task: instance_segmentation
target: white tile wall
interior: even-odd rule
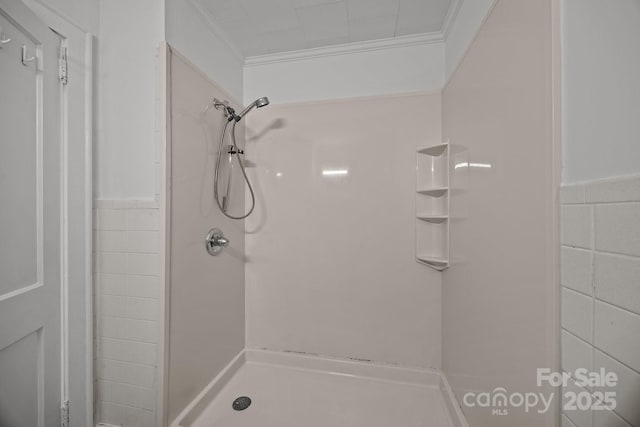
[[[562,417],[561,427],[573,427],[576,425],[565,415],[567,414],[563,414]]]
[[[590,344],[582,340],[568,332],[564,330],[562,332],[562,345],[561,349],[562,355],[562,368],[568,372],[575,372],[576,369],[581,368],[586,368],[591,370],[593,366],[593,352]]]
[[[595,351],[594,368],[597,370],[601,368],[605,368],[607,372],[614,372],[617,374],[619,381],[617,389],[617,405],[616,412],[626,419],[634,426],[640,425],[640,411],[638,408],[638,396],[640,392],[640,373],[625,366],[613,358],[598,350]]]
[[[597,250],[608,252],[640,256],[640,229],[629,228],[628,224],[640,224],[640,203],[625,203],[623,204],[613,204],[597,205],[595,209],[595,246]]]
[[[637,286],[640,282],[640,258],[606,254],[596,254],[595,259],[594,285],[596,295],[599,299],[629,310],[636,313],[640,313],[640,293]]]
[[[640,177],[632,177],[619,180],[608,180],[591,183],[587,186],[584,186],[585,190],[585,198],[586,202],[591,203],[622,202],[637,202],[640,198]]]
[[[562,222],[561,243],[570,247],[587,248],[592,248],[592,207],[585,205],[564,205],[561,207],[562,213]]]
[[[575,409],[565,410],[563,412],[576,427],[592,427],[593,423],[592,411],[587,411],[581,410],[576,407]],[[563,393],[563,408],[566,405],[571,403],[564,395],[565,392],[572,392],[578,394],[588,392],[586,389],[579,386],[574,382],[570,381],[567,387],[564,388]]]
[[[562,187],[561,192],[562,214],[561,282],[562,286],[562,368],[567,372],[574,372],[577,367],[597,370],[601,368],[617,373],[619,380],[615,388],[617,405],[614,411],[573,411],[564,413],[561,425],[572,427],[640,427],[640,302],[640,177],[626,177]]]
[[[562,291],[562,325],[563,329],[571,333],[584,340],[590,341],[593,333],[593,298],[565,288]]]
[[[640,316],[636,314],[603,302],[597,302],[595,308],[595,318],[594,339],[593,344],[608,354],[615,356],[618,360],[626,364],[640,373]]]
[[[99,424],[129,427],[152,427],[155,423],[159,322],[160,269],[159,260],[159,208],[156,201],[100,200],[95,202],[94,240],[96,317],[95,321],[96,353],[96,420]]]
[[[594,418],[593,423],[594,427],[628,427],[631,425],[626,422],[614,412],[603,411],[599,411],[594,414]]]
[[[590,266],[592,262],[592,251],[569,247],[561,247],[562,264],[561,269],[561,279],[563,286],[584,294],[592,295],[592,283]]]

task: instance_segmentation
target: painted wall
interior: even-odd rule
[[[168,155],[170,159],[170,211],[169,250],[168,259],[170,274],[168,278],[170,319],[169,329],[168,378],[168,422],[172,421],[232,359],[245,347],[245,288],[244,221],[233,221],[222,216],[213,198],[213,174],[219,136],[224,119],[220,111],[213,109],[202,115],[202,109],[215,97],[228,100],[231,96],[214,84],[210,79],[174,52],[170,60],[170,109],[171,131]],[[204,242],[207,234],[212,227],[219,227],[231,243],[216,258],[207,254]],[[229,212],[237,214],[244,208],[244,186],[238,167],[233,172]],[[244,130],[242,126],[238,129],[238,143],[242,146]],[[226,176],[223,169],[221,176]]]
[[[157,181],[159,175],[155,140],[154,125],[158,117],[156,84],[157,50],[160,43],[165,39],[229,92],[234,99],[242,99],[242,72],[243,60],[224,42],[191,1],[170,0],[163,2],[152,0],[137,1],[133,3],[120,0],[100,1],[98,55],[99,78],[98,99],[98,134],[95,153],[95,197],[109,199],[152,199],[157,196],[159,189]]]
[[[89,32],[96,36],[99,34],[99,0],[34,0],[53,11],[86,32]]]
[[[640,413],[636,404],[640,399],[640,346],[637,338],[640,334],[640,178],[597,181],[563,187],[561,191],[562,213],[562,276],[562,371],[574,374],[576,369],[585,367],[588,371],[597,372],[602,368],[618,375],[618,383],[616,387],[595,388],[591,391],[616,392],[616,407],[614,411],[565,411],[563,417],[569,427],[640,426]],[[581,393],[589,392],[572,382],[566,390]]]
[[[156,136],[155,132],[156,108],[156,59],[158,46],[164,37],[162,1],[146,0],[132,2],[121,0],[107,0],[100,3],[100,30],[99,45],[98,134],[95,153],[95,194],[97,198],[110,199],[152,199],[156,193],[155,158]]]
[[[225,38],[207,18],[207,14],[203,11],[191,0],[165,0],[166,14],[165,18],[166,36],[167,42],[205,73],[236,100],[243,101],[243,74],[244,58]]]
[[[551,41],[551,1],[499,0],[443,93],[443,138],[450,139],[453,164],[451,182],[451,268],[443,273],[443,367],[460,403],[467,392],[490,392],[497,387],[504,387],[510,392],[552,392],[536,386],[536,369],[542,367],[556,368],[557,348],[557,288],[555,268],[558,242],[554,239],[558,207],[554,199],[558,183],[554,181],[554,150],[552,142]],[[544,416],[531,411],[527,415],[522,408],[509,408],[509,416],[492,416],[490,408],[462,406],[471,426],[477,427],[537,427],[554,425],[554,409]]]
[[[188,58],[231,93],[234,99],[242,100],[242,77],[243,59],[218,35],[190,1],[166,1],[144,0],[133,3],[120,0],[99,1],[53,0],[40,0],[47,6],[97,37],[96,64],[98,71],[96,105],[97,116],[95,150],[95,197],[105,199],[152,199],[158,194],[156,151],[154,125],[157,118],[156,67],[158,46],[165,38]]]
[[[288,54],[249,58],[244,71],[245,104],[263,96],[270,96],[275,104],[289,103],[418,92],[439,92],[444,83],[444,43],[434,42],[422,37],[406,37],[402,43],[389,44],[377,42],[360,44],[350,49],[340,48],[322,48],[309,50],[301,54]]]
[[[258,203],[255,213],[247,219],[246,251],[247,345],[253,348],[264,348],[370,360],[420,367],[439,367],[441,351],[440,274],[415,262],[415,229],[416,147],[440,141],[440,96],[436,94],[379,97],[299,104],[272,105],[251,113],[247,123],[247,156],[255,166],[249,172],[257,194]]]
[[[597,0],[562,0],[563,52],[564,171],[563,182],[570,183],[636,173],[640,172],[640,87],[640,11],[640,2],[636,0],[619,0],[612,2],[604,2]]]
[[[605,4],[592,0],[562,0],[563,76],[564,182],[570,184],[561,189],[562,213],[562,370],[572,372],[579,368],[615,372],[619,379],[616,387],[600,390],[616,392],[616,411],[564,411],[562,423],[572,427],[593,426],[640,426],[637,403],[640,398],[640,349],[635,338],[640,332],[640,307],[637,302],[640,271],[638,231],[640,220],[640,179],[624,177],[640,172],[637,160],[640,156],[640,84],[637,78],[640,72],[640,3],[636,0],[622,0]],[[587,392],[575,384],[570,384],[568,391]]]

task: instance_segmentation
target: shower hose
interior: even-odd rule
[[[240,220],[246,218],[253,212],[256,203],[254,191],[247,175],[244,163],[240,155],[241,152],[236,143],[235,129],[238,122],[232,118],[229,120],[225,110],[225,123],[220,137],[214,176],[214,196],[218,207],[224,216],[234,220]],[[251,199],[251,207],[248,212],[241,216],[234,216],[226,212],[226,209],[220,201],[218,189],[220,166],[225,137],[228,127],[230,122],[232,122],[230,134],[232,144],[234,149],[231,154],[236,156],[243,176],[249,190]],[[231,174],[231,170],[229,170],[229,174]]]

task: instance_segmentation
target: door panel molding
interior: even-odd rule
[[[0,184],[7,205],[3,213],[4,233],[10,239],[2,242],[2,256],[12,261],[2,265],[0,280],[5,280],[6,292],[0,306],[0,376],[3,383],[15,384],[12,388],[23,393],[13,406],[11,395],[5,395],[0,403],[6,405],[0,412],[0,423],[7,422],[16,425],[35,424],[39,427],[56,427],[60,422],[61,370],[61,188],[60,173],[61,139],[60,106],[61,95],[57,72],[58,47],[61,40],[34,13],[18,0],[0,0],[0,12],[6,31],[10,31],[12,43],[5,44],[0,52],[0,65],[3,71],[2,97],[4,101],[1,130],[5,139],[4,151],[5,167],[9,174]],[[36,347],[23,344],[37,331]],[[25,369],[24,363],[37,352],[37,361]],[[27,375],[34,377],[35,388],[28,388]],[[24,409],[37,407],[37,416],[33,418],[33,412]],[[16,163],[6,163],[6,158]]]
[[[65,398],[70,401],[70,427],[94,426],[93,411],[93,396],[94,392],[93,375],[93,301],[92,274],[93,168],[93,97],[94,85],[93,52],[94,36],[55,10],[38,0],[23,0],[41,19],[61,37],[68,50],[68,81],[63,90],[64,137],[63,141],[64,199],[66,222],[66,236],[62,250],[66,253],[64,280],[66,314],[65,329],[67,329],[65,363],[65,378],[68,384],[64,391]]]
[[[84,427],[93,425],[93,367],[92,282],[92,203],[93,75],[93,36],[38,0],[23,0],[28,8],[16,0],[0,0],[0,7],[19,21],[21,17],[33,12],[48,26],[58,34],[69,50],[68,85],[58,87],[62,94],[61,102],[63,122],[60,132],[62,137],[61,160],[58,182],[62,187],[59,224],[63,234],[57,237],[61,246],[60,277],[64,291],[61,296],[65,309],[61,317],[60,326],[67,331],[64,354],[60,362],[65,384],[61,387],[62,399],[71,399],[70,426]],[[5,297],[20,298],[21,294],[40,290],[34,285]],[[57,69],[57,61],[49,59],[45,63],[52,61]],[[24,13],[17,9],[28,9]]]

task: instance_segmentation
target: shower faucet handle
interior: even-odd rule
[[[207,235],[205,243],[207,251],[210,255],[215,256],[221,252],[223,248],[228,246],[231,242],[226,238],[225,238],[221,230],[217,228],[212,228]]]
[[[220,237],[216,239],[215,239],[213,243],[213,244],[219,246],[226,247],[230,244],[229,240],[224,237]]]

